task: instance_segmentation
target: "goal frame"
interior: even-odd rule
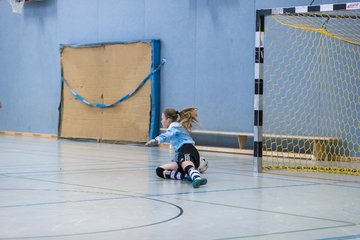
[[[265,21],[265,17],[271,15],[278,15],[292,13],[305,13],[324,12],[343,11],[360,10],[360,2],[347,2],[349,3],[328,4],[301,6],[280,8],[264,9],[256,10],[256,18],[255,41],[255,67],[254,76],[255,80],[254,103],[254,130],[253,149],[254,167],[254,171],[259,173],[263,172],[263,151],[262,147],[263,143],[263,104],[264,82],[267,79],[264,79],[264,57]]]

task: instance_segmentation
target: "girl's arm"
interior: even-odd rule
[[[152,139],[145,144],[145,145],[150,146],[154,146],[164,142],[170,142],[170,140],[176,133],[176,131],[172,128],[170,128],[163,133],[158,136],[154,139]]]

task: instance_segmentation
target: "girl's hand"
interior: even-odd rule
[[[158,145],[158,141],[156,139],[152,139],[145,144],[147,146],[157,146]]]

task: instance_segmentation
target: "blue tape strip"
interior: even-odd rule
[[[158,71],[159,71],[162,66],[166,63],[166,59],[162,59],[160,64],[148,74],[142,82],[131,92],[121,98],[115,102],[111,104],[104,104],[100,103],[94,104],[90,102],[83,97],[71,88],[71,87],[62,75],[61,79],[70,90],[73,95],[79,100],[83,102],[84,104],[95,107],[102,108],[107,108],[112,107],[128,99],[132,96],[145,85],[146,82]]]

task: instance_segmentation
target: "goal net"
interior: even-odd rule
[[[359,3],[354,3],[355,10],[342,9],[337,11],[333,6],[319,6],[319,11],[287,11],[280,11],[276,14],[270,14],[264,17],[263,78],[263,96],[262,165],[263,169],[282,169],[306,171],[314,171],[360,175],[360,16]],[[332,11],[320,11],[327,7]]]

